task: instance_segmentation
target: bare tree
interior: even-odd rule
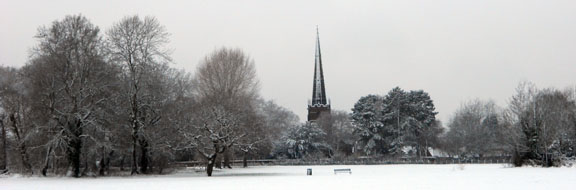
[[[204,59],[198,67],[195,76],[196,93],[200,99],[205,99],[211,102],[220,102],[223,104],[233,105],[238,103],[245,104],[252,104],[255,99],[259,96],[259,82],[257,78],[254,61],[240,49],[234,49],[222,48],[215,51]]]
[[[497,107],[493,101],[488,101],[474,100],[465,103],[455,112],[448,125],[449,130],[444,138],[446,145],[445,147],[448,152],[461,156],[470,157],[482,156],[488,154],[493,156],[501,154],[503,150],[500,146],[498,146],[497,136],[502,133],[502,127],[501,122],[502,118],[501,109]]]
[[[285,144],[282,138],[288,135],[289,132],[300,125],[300,119],[296,114],[289,110],[277,104],[273,101],[267,101],[260,99],[258,106],[258,114],[262,116],[264,120],[264,131],[265,137],[264,141],[259,144],[258,148],[259,156],[264,157],[277,157],[282,150],[278,149]]]
[[[124,18],[113,26],[107,33],[109,47],[113,60],[123,65],[125,77],[128,84],[126,91],[126,98],[129,102],[130,124],[132,131],[132,174],[138,173],[137,149],[139,144],[141,151],[141,170],[145,173],[148,167],[148,143],[146,138],[144,138],[144,132],[146,124],[154,124],[159,121],[158,115],[151,111],[149,103],[146,99],[146,90],[147,86],[146,79],[152,70],[160,65],[170,61],[169,53],[164,46],[168,41],[169,35],[164,27],[153,17],[146,17],[142,19],[136,15]]]
[[[509,108],[510,132],[508,144],[510,145],[510,151],[513,155],[513,162],[517,167],[525,164],[540,165],[548,167],[561,165],[563,157],[573,156],[573,138],[571,138],[572,131],[576,125],[576,104],[569,93],[563,92],[553,89],[537,89],[534,84],[526,83],[521,83],[517,89],[517,94],[512,97]]]
[[[263,115],[257,114],[257,109],[250,107],[243,107],[245,108],[242,115],[244,123],[241,130],[245,133],[245,137],[240,139],[238,143],[237,149],[241,155],[243,159],[243,168],[248,166],[247,160],[249,156],[259,150],[264,149],[268,147],[265,143],[268,137],[265,125],[265,119]],[[225,161],[225,166],[231,168],[229,164]],[[269,153],[271,151],[266,151]],[[267,149],[269,150],[272,148]]]
[[[30,117],[30,102],[28,101],[27,90],[24,85],[23,78],[19,70],[12,68],[7,68],[3,70],[2,77],[0,80],[0,104],[2,107],[3,111],[2,115],[6,115],[6,121],[2,122],[7,126],[3,126],[3,133],[4,149],[8,150],[7,144],[6,133],[11,132],[13,139],[14,148],[19,154],[19,161],[21,170],[25,173],[34,173],[30,159],[30,137],[33,131],[33,127],[31,126],[29,121]],[[7,131],[5,127],[9,129]]]
[[[238,117],[239,113],[232,112],[219,105],[200,104],[196,106],[201,108],[194,113],[194,117],[190,126],[180,128],[180,132],[185,138],[186,142],[185,146],[194,147],[207,162],[206,173],[211,177],[218,155],[224,153],[225,151],[238,143],[240,139],[244,138],[247,134],[240,127],[242,124]]]
[[[353,134],[354,129],[350,115],[344,111],[338,110],[332,110],[330,114],[321,116],[318,120],[318,124],[326,134],[326,140],[329,145],[333,148],[332,153],[335,156],[348,156],[352,154],[352,148],[356,139]]]
[[[81,174],[82,155],[87,159],[88,152],[82,152],[87,143],[97,143],[98,139],[90,135],[93,132],[102,131],[102,123],[100,114],[104,114],[102,107],[110,96],[110,80],[113,80],[115,72],[111,66],[104,61],[103,45],[99,32],[99,28],[91,24],[86,17],[78,16],[66,16],[62,21],[55,21],[49,28],[41,27],[37,35],[40,43],[34,52],[34,57],[30,64],[24,68],[32,90],[37,99],[35,100],[36,110],[48,110],[50,121],[39,125],[54,126],[57,135],[52,136],[58,141],[64,142],[71,175],[78,178]],[[84,168],[89,169],[88,164]]]
[[[1,135],[2,147],[2,156],[0,159],[2,159],[0,163],[0,174],[6,173],[8,171],[7,168],[7,154],[8,154],[6,133],[7,131],[4,124],[4,119],[5,115],[2,110],[0,114],[0,125],[2,136]]]
[[[563,138],[565,139],[564,144],[564,146],[572,147],[576,147],[576,124],[572,125],[574,126],[564,125],[563,124],[564,129]],[[565,89],[563,93],[564,93],[568,101],[572,102],[576,102],[576,85],[569,87]],[[568,157],[575,157],[576,155],[576,148],[571,148],[571,153],[569,152],[563,153]],[[576,113],[576,107],[572,107],[571,113],[572,112]],[[571,119],[574,121],[575,123],[576,117]]]
[[[241,140],[247,136],[248,132],[255,129],[258,125],[252,121],[255,107],[255,101],[258,96],[259,87],[254,62],[241,49],[234,49],[222,48],[205,57],[198,67],[194,79],[196,99],[200,102],[196,109],[202,109],[199,114],[200,118],[196,118],[191,127],[199,135],[191,136],[195,133],[183,132],[189,136],[185,138],[191,141],[191,143],[208,161],[207,173],[210,176],[218,154],[226,153],[224,151],[231,151],[231,147],[238,144]],[[229,160],[230,154],[224,154],[224,161]],[[250,144],[249,142],[243,141],[243,144]],[[257,141],[258,137],[253,139]]]
[[[143,99],[148,107],[144,109],[146,117],[143,121],[145,130],[141,131],[140,138],[141,153],[148,152],[146,155],[141,157],[141,171],[145,172],[156,168],[159,173],[167,166],[168,162],[174,158],[172,147],[176,146],[177,126],[183,125],[188,118],[184,118],[190,115],[186,111],[188,106],[193,106],[192,88],[192,82],[190,76],[184,72],[165,67],[156,69],[147,76],[147,90]],[[149,169],[145,169],[144,164],[148,165]],[[142,149],[143,144],[146,145],[145,149]],[[145,144],[142,143],[145,139]]]
[[[7,131],[5,127],[4,122],[6,115],[4,108],[4,103],[5,99],[3,93],[4,95],[4,90],[7,83],[5,82],[10,78],[6,77],[10,75],[10,68],[0,67],[0,126],[0,130],[1,136],[0,136],[2,143],[2,151],[1,149],[2,156],[0,162],[0,174],[2,174],[8,172],[7,167],[8,169],[8,148],[7,137],[6,133]]]

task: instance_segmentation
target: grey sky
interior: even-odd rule
[[[271,99],[297,113],[301,120],[305,120],[307,100],[311,98],[314,58],[315,26],[319,24],[327,95],[331,100],[333,108],[348,111],[360,97],[369,94],[384,94],[394,87],[399,86],[405,90],[422,89],[430,93],[440,114],[439,118],[446,122],[451,113],[464,101],[472,98],[493,99],[500,105],[505,105],[519,81],[529,80],[541,87],[553,86],[559,88],[575,84],[576,78],[576,1],[546,0],[468,0],[328,1],[291,0],[287,1],[222,1],[218,0],[200,1],[147,1],[139,0],[119,1],[97,0],[88,1],[70,0],[31,1],[27,0],[0,0],[0,65],[21,66],[26,62],[29,48],[35,44],[33,37],[39,26],[46,25],[69,14],[81,13],[104,31],[124,16],[136,14],[156,16],[172,35],[169,47],[173,50],[174,66],[192,71],[203,56],[218,47],[225,46],[242,48],[254,58],[262,84],[262,93],[265,98]]]

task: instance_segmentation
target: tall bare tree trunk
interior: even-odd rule
[[[215,162],[214,164],[216,168],[221,169],[222,169],[222,159],[221,157],[217,157],[215,158]],[[219,153],[214,153],[217,154]]]
[[[0,115],[0,124],[2,136],[1,135],[2,141],[2,162],[0,162],[0,173],[5,173],[7,170],[7,145],[6,134],[6,130],[3,121],[3,115]]]
[[[127,156],[123,155],[122,156],[120,163],[120,171],[124,171],[124,167],[125,157]]]
[[[140,173],[138,171],[137,151],[138,135],[138,130],[139,128],[137,118],[138,120],[138,107],[136,97],[137,99],[137,93],[134,93],[132,99],[132,117],[131,115],[132,123],[132,158],[131,175]],[[137,88],[135,84],[135,88],[137,91]]]
[[[49,159],[52,152],[53,147],[51,146],[50,145],[46,155],[44,166],[41,172],[43,176],[47,176],[47,171],[49,167],[50,159]]]
[[[83,134],[83,130],[81,126],[81,122],[77,121],[74,125],[70,126],[73,127],[71,130],[73,134],[69,137],[68,143],[67,154],[69,162],[72,168],[72,176],[75,177],[80,177],[81,159],[82,139],[81,135]]]
[[[103,149],[102,153],[102,157],[99,164],[99,175],[102,176],[107,175],[109,171],[109,166],[112,155],[113,157],[114,151],[115,150],[110,151],[107,155],[106,150],[103,146],[102,150]]]
[[[140,160],[140,169],[141,173],[145,174],[148,172],[149,162],[148,151],[149,153],[149,144],[147,140],[142,138],[139,140],[140,142],[141,155]]]
[[[217,153],[215,153],[210,157],[208,159],[208,163],[206,169],[207,174],[208,176],[212,176],[213,169],[216,162],[217,157]]]
[[[137,151],[137,135],[135,131],[133,131],[133,135],[132,136],[133,140],[132,145],[133,143],[132,150],[132,162],[131,171],[131,175],[136,174],[138,174],[138,167],[137,154],[136,149]]]
[[[246,151],[244,151],[243,160],[243,166],[244,168],[248,167],[247,159],[248,155],[248,152]]]
[[[229,149],[226,149],[223,156],[224,156],[224,162],[223,167],[229,168],[230,169],[232,168],[231,165],[230,161],[231,157],[231,149],[227,148]]]
[[[29,157],[27,151],[27,147],[20,133],[21,128],[19,128],[15,114],[11,114],[10,119],[12,123],[13,129],[15,133],[16,139],[18,143],[18,147],[20,154],[22,165],[26,173],[32,173],[32,167],[29,161]]]
[[[136,82],[135,75],[134,77],[135,73],[133,70],[131,74],[134,90],[133,88],[134,91],[132,95],[131,103],[132,113],[131,117],[132,123],[132,145],[133,143],[132,152],[132,162],[131,175],[140,173],[138,171],[137,151],[137,145],[139,138],[139,126],[140,128],[138,121],[139,114],[138,103],[138,86]]]

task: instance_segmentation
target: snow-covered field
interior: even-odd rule
[[[49,190],[62,190],[66,189],[81,190],[103,189],[142,190],[155,189],[166,190],[189,189],[288,189],[292,190],[305,189],[347,189],[351,190],[362,189],[486,189],[490,190],[501,189],[511,190],[516,189],[576,189],[576,167],[568,168],[510,168],[501,164],[472,165],[363,165],[341,166],[265,166],[216,170],[213,177],[206,177],[204,173],[197,172],[192,169],[180,171],[175,174],[156,176],[114,177],[82,178],[78,179],[70,178],[11,177],[0,178],[0,190],[36,189]],[[332,170],[336,168],[352,168],[352,174],[334,174]],[[306,168],[313,168],[313,176],[306,176]]]

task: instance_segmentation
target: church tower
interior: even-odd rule
[[[312,100],[308,104],[308,121],[314,121],[318,119],[321,115],[326,114],[330,114],[331,106],[330,108],[330,103],[326,98],[324,79],[322,65],[322,64],[319,35],[318,28],[317,29],[317,34],[315,56],[315,64],[313,85],[313,89]]]

